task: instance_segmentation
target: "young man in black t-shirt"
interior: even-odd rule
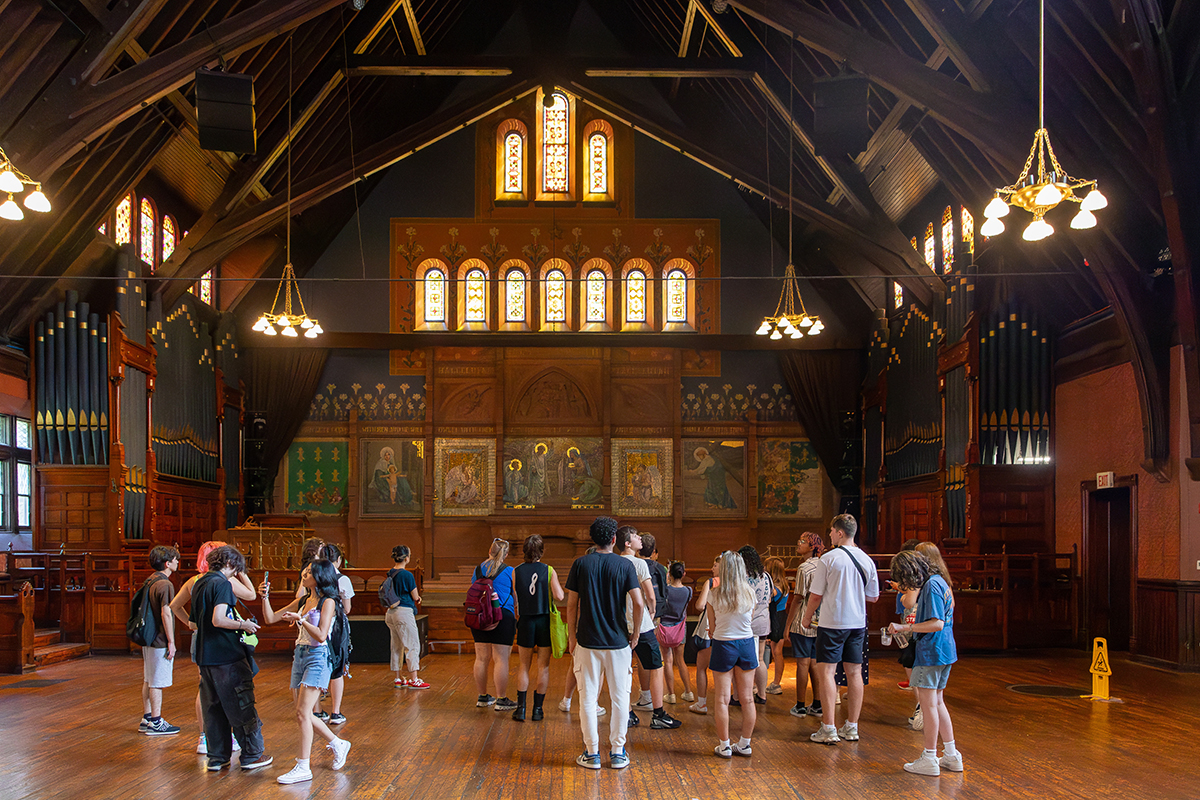
[[[201,673],[201,706],[207,742],[208,771],[216,771],[229,765],[232,745],[231,734],[236,735],[242,747],[240,764],[243,770],[256,770],[271,764],[273,759],[265,754],[260,720],[255,709],[253,670],[239,633],[257,633],[259,626],[253,621],[236,619],[232,613],[236,602],[229,579],[234,575],[245,571],[245,560],[235,547],[226,545],[212,551],[208,557],[209,572],[196,581],[192,590],[191,620],[197,625],[196,661]]]
[[[585,750],[576,760],[579,765],[591,769],[601,769],[596,709],[596,702],[601,682],[607,678],[611,705],[610,722],[610,765],[616,770],[629,765],[625,745],[628,723],[632,665],[632,649],[638,639],[638,630],[629,631],[625,626],[626,597],[632,606],[633,619],[641,619],[644,605],[636,571],[630,562],[611,552],[618,526],[615,519],[600,516],[591,524],[590,533],[597,552],[576,559],[567,578],[569,646],[580,693],[580,714]]]

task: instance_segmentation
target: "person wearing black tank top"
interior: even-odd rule
[[[523,549],[525,562],[514,569],[513,586],[518,616],[516,636],[520,663],[517,679],[517,706],[512,715],[513,720],[525,721],[530,668],[535,648],[537,649],[538,678],[534,696],[532,718],[535,722],[543,719],[543,704],[549,681],[549,663],[551,655],[550,616],[551,602],[564,600],[564,592],[553,569],[540,561],[544,553],[544,543],[540,535],[534,534],[525,539]]]

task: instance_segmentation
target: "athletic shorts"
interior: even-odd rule
[[[946,689],[952,665],[913,666],[910,682],[914,688],[939,690]]]
[[[296,645],[289,688],[296,689],[302,686],[324,689],[328,688],[331,675],[331,665],[329,649],[326,645],[313,646],[307,645]]]
[[[489,631],[480,631],[471,629],[472,637],[475,643],[484,643],[512,647],[516,631],[516,618],[514,613],[506,608],[502,608],[502,621],[493,629]]]
[[[144,681],[151,689],[159,689],[171,687],[173,680],[173,661],[166,659],[167,648],[141,647],[144,663],[143,671]]]
[[[816,659],[818,663],[849,663],[862,664],[865,641],[865,629],[831,629],[819,626],[816,647]]]
[[[538,614],[536,615],[524,615],[517,620],[516,635],[516,642],[519,647],[528,648],[540,647],[547,648],[551,647],[550,614]]]
[[[795,658],[800,659],[809,659],[814,658],[815,654],[817,637],[811,637],[796,633],[789,634],[793,649]]]
[[[742,670],[753,670],[758,667],[757,644],[757,636],[735,640],[713,640],[712,644],[709,668],[716,673],[728,672],[736,667]]]
[[[770,634],[769,635],[770,641],[774,643],[783,640],[786,624],[787,610],[778,610],[772,613]]]
[[[647,670],[655,670],[663,667],[661,652],[654,630],[641,632],[634,652],[637,656],[642,667]]]

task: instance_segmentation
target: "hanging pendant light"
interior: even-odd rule
[[[1096,219],[1090,212],[1106,207],[1108,201],[1100,192],[1094,179],[1079,179],[1069,176],[1060,164],[1053,150],[1044,120],[1045,44],[1045,0],[1039,0],[1039,126],[1023,170],[1012,184],[999,188],[984,210],[985,221],[979,230],[983,236],[992,237],[1002,233],[1005,227],[999,220],[1008,214],[1010,205],[1016,205],[1032,214],[1035,218],[1024,230],[1022,236],[1026,241],[1039,241],[1053,234],[1054,228],[1044,220],[1044,215],[1065,201],[1080,203],[1081,211],[1071,222],[1072,229],[1083,229],[1096,226]],[[1082,190],[1091,187],[1087,195],[1081,199]]]
[[[33,191],[29,192],[23,199],[22,204],[31,211],[46,213],[51,210],[51,205],[42,190],[41,184],[20,171],[12,162],[2,148],[0,148],[0,193],[8,193],[8,198],[0,207],[0,217],[14,221],[24,220],[24,215],[13,196],[25,192],[27,187],[33,187]]]

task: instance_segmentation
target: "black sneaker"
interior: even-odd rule
[[[629,715],[628,727],[637,727],[640,723],[638,717],[634,713],[634,712],[630,710]]]
[[[334,713],[329,716],[328,723],[332,725],[338,725],[346,723],[346,717],[339,713]]]
[[[660,715],[657,714],[653,716],[651,724],[651,729],[675,729],[681,727],[681,721],[672,717],[665,712]]]
[[[516,702],[506,697],[504,698],[500,698],[495,701],[494,710],[498,712],[513,711],[518,707]]]
[[[512,713],[512,719],[515,721],[525,721],[526,715],[526,710],[525,706],[518,705]]]
[[[754,696],[754,702],[759,705],[765,705],[767,701],[765,697],[762,697],[756,694]]]
[[[157,721],[147,721],[146,727],[142,732],[148,736],[159,736],[174,735],[180,733],[180,728],[169,724],[166,720],[160,717]]]
[[[330,713],[323,711],[314,712],[314,717],[321,720],[325,721],[330,719]]]
[[[792,716],[799,717],[804,717],[808,715],[808,708],[802,703],[797,702],[789,712]]]
[[[497,702],[495,698],[489,694],[478,695],[476,706],[481,708],[490,706]]]
[[[230,762],[229,760],[221,761],[210,759],[207,763],[206,771],[218,771],[225,767],[229,766]]]
[[[541,721],[544,717],[544,712],[542,707],[533,707],[531,717],[532,721]]]
[[[731,697],[728,706],[739,707],[741,706],[740,700],[736,697]]]
[[[822,706],[819,701],[813,703],[808,710],[808,715],[815,717],[821,717],[823,714]]]

